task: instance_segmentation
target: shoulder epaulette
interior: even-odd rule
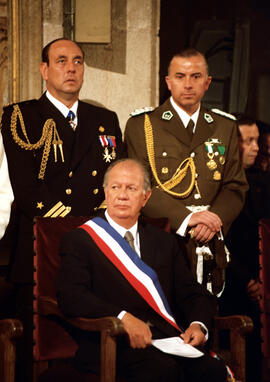
[[[14,105],[14,103],[8,103],[3,105],[3,109],[4,109],[10,106]]]
[[[234,120],[236,120],[236,117],[233,115],[220,110],[216,108],[210,110],[215,113],[228,118]]]
[[[4,105],[3,104],[3,109],[16,105],[23,106],[21,105],[26,105],[35,103],[39,100],[35,99],[29,99],[31,100],[27,100],[18,102],[14,102],[8,103]]]
[[[143,107],[145,108],[135,109],[132,113],[131,111],[130,116],[134,117],[135,116],[146,113],[152,112],[154,109],[154,107]]]

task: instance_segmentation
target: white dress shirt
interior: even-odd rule
[[[65,105],[57,99],[51,95],[49,91],[47,90],[45,94],[50,101],[63,115],[66,118],[70,110],[74,113],[75,117],[73,121],[76,126],[77,126],[78,122],[77,112],[78,106],[78,100],[74,103],[70,109]]]

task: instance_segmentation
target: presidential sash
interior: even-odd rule
[[[104,254],[122,274],[131,285],[152,308],[155,311],[174,327],[180,331],[181,331],[174,319],[168,303],[160,284],[156,273],[153,269],[143,262],[136,252],[135,252],[121,235],[106,221],[102,218],[96,217],[82,225],[80,228],[84,229],[91,237],[99,248]]]

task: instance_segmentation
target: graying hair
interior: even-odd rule
[[[130,162],[136,164],[141,170],[143,174],[143,186],[144,192],[148,192],[146,191],[151,190],[151,184],[150,177],[149,173],[145,167],[139,160],[130,158],[124,158],[115,161],[108,167],[104,175],[103,186],[104,188],[107,187],[108,183],[108,178],[109,174],[114,167],[119,164],[122,163]]]

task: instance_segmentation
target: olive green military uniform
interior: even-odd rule
[[[192,186],[190,166],[186,175],[181,182],[169,191],[185,195],[181,197],[171,195],[164,191],[153,175],[153,168],[151,169],[153,185],[152,194],[143,212],[147,215],[153,217],[166,217],[170,219],[172,229],[177,231],[184,220],[195,206],[200,209],[202,205],[218,215],[222,221],[224,234],[226,234],[231,224],[243,207],[247,185],[245,175],[240,165],[236,123],[232,119],[205,109],[201,107],[194,135],[191,140],[180,118],[168,99],[165,103],[148,114],[152,128],[154,159],[157,176],[162,184],[172,178],[182,162],[187,158],[192,158],[195,165],[196,181],[188,195],[187,190]],[[125,140],[128,151],[128,156],[139,159],[150,169],[147,151],[144,127],[145,113],[133,117],[128,120],[125,132]],[[195,264],[194,256],[189,254]]]

